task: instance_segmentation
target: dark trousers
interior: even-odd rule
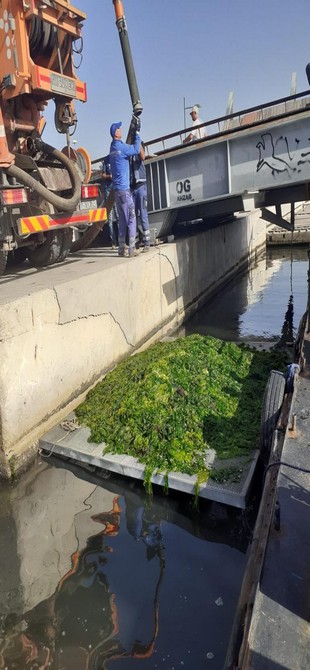
[[[138,227],[141,232],[144,246],[150,246],[150,235],[148,214],[147,207],[147,187],[145,183],[141,183],[143,184],[138,185],[132,189],[132,193]],[[140,221],[141,225],[142,231],[140,228]]]
[[[115,190],[115,199],[119,221],[119,251],[123,251],[125,247],[126,237],[127,230],[128,230],[129,252],[135,248],[136,229],[137,227],[135,209],[132,195],[130,190],[123,191]]]

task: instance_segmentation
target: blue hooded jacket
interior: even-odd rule
[[[131,187],[140,186],[146,182],[146,169],[144,161],[140,155],[134,155],[131,160]],[[144,149],[143,141],[142,143]]]
[[[140,147],[141,141],[140,136],[137,132],[134,144],[130,145],[117,139],[113,140],[110,147],[110,160],[112,176],[113,188],[115,190],[129,190],[130,186],[130,181],[129,160],[131,156],[138,155],[140,151]]]

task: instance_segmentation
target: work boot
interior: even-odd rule
[[[139,255],[141,250],[133,248],[135,249],[130,249],[128,252],[128,257],[131,258],[132,258]]]
[[[142,253],[147,253],[150,249],[150,245],[145,245],[142,250]]]
[[[123,248],[118,250],[118,256],[121,257],[128,257],[128,252],[126,248]]]

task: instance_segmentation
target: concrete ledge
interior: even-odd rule
[[[305,334],[302,345],[304,365],[296,383],[290,414],[289,426],[292,426],[292,416],[296,421],[296,429],[286,430],[277,479],[276,494],[278,515],[273,512],[260,580],[256,588],[251,621],[247,643],[247,661],[251,670],[273,670],[277,667],[289,670],[306,670],[310,667],[309,624],[309,566],[310,546],[309,523],[309,494],[310,490],[309,457],[310,414],[309,405],[310,381],[309,371],[310,357],[310,337],[305,324]]]
[[[275,231],[267,233],[267,238],[266,242],[268,246],[272,246],[291,245],[291,244],[298,245],[302,245],[309,244],[310,240],[310,229],[299,229],[292,232],[281,230],[283,231]]]

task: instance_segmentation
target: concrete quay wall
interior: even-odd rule
[[[159,339],[178,326],[210,297],[226,281],[248,263],[251,258],[266,247],[266,229],[256,210],[248,216],[199,234],[167,244],[152,248],[150,252],[131,259],[115,258],[95,264],[91,272],[83,273],[82,259],[80,273],[71,271],[76,264],[61,267],[62,280],[55,281],[55,274],[49,284],[10,299],[0,300],[0,474],[7,478],[26,467],[36,452],[38,439],[48,430],[61,421],[80,403],[89,389],[110,369],[123,358]],[[61,269],[53,269],[54,274]]]

